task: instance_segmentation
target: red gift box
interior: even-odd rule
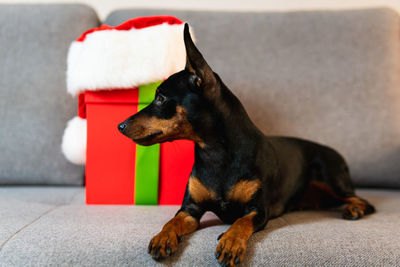
[[[105,25],[87,31],[71,44],[67,61],[67,90],[73,95],[79,95],[79,116],[69,122],[63,137],[62,150],[67,159],[76,164],[86,164],[86,188],[87,204],[140,204],[180,204],[183,198],[185,188],[194,160],[194,143],[183,140],[161,144],[159,149],[152,147],[153,152],[157,150],[157,158],[153,162],[154,169],[149,169],[149,165],[138,163],[147,153],[143,147],[139,148],[130,140],[118,132],[117,127],[119,123],[135,113],[145,104],[140,98],[141,87],[165,79],[170,75],[183,69],[186,61],[186,53],[183,40],[183,22],[171,15],[135,18],[115,27]],[[157,181],[152,177],[151,189],[144,186],[146,169],[155,174]],[[148,202],[145,198],[148,189],[157,195]],[[135,201],[140,194],[142,201]],[[152,157],[144,157],[148,162]],[[139,177],[138,172],[144,177]]]
[[[90,92],[84,92],[84,103],[87,121],[87,147],[86,170],[86,200],[88,204],[134,204],[135,154],[135,144],[117,131],[117,124],[138,111],[138,89],[121,90]],[[159,191],[158,204],[165,205],[182,203],[185,188],[194,160],[194,145],[191,141],[180,140],[175,142],[161,144],[160,148]]]

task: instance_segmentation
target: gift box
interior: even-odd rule
[[[133,141],[120,134],[117,128],[119,123],[140,110],[152,102],[157,86],[170,75],[183,69],[186,61],[186,54],[183,38],[183,23],[179,19],[169,16],[134,18],[116,27],[105,25],[88,31],[71,44],[67,62],[67,88],[69,93],[79,96],[78,116],[69,121],[63,137],[62,150],[67,159],[76,164],[86,164],[86,204],[180,204],[183,198],[185,188],[194,160],[194,144],[190,141],[182,140],[145,147],[134,144]]]

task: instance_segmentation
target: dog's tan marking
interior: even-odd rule
[[[179,212],[176,216],[166,223],[160,233],[153,237],[149,245],[148,249],[152,257],[156,257],[155,252],[158,248],[161,256],[167,256],[177,250],[178,244],[178,238],[182,236],[193,232],[197,229],[199,224],[197,219],[196,219],[185,212]]]
[[[254,211],[249,214],[235,221],[229,229],[222,235],[215,251],[217,257],[219,253],[218,261],[221,262],[225,258],[229,262],[230,266],[235,266],[235,261],[242,262],[247,249],[247,242],[250,237],[254,231],[253,218],[257,213]]]
[[[229,193],[228,192],[228,197],[229,199],[239,201],[243,203],[246,203],[251,200],[252,196],[257,192],[261,185],[261,181],[257,179],[258,180],[241,180],[233,186]]]
[[[185,139],[187,139],[191,140],[195,142],[202,148],[206,147],[205,146],[205,144],[201,139],[195,132],[193,128],[187,120],[187,113],[186,109],[181,106],[178,106],[176,107],[177,115],[180,119],[181,120],[187,122],[183,125],[182,130],[185,136]]]
[[[367,203],[363,200],[357,197],[348,197],[350,198],[345,198],[344,201],[348,204],[343,212],[344,217],[347,218],[357,219],[365,215],[367,215]]]
[[[177,215],[164,225],[162,231],[174,231],[178,236],[182,236],[186,234],[190,233],[196,230],[198,226],[198,222],[197,219],[196,219],[185,212],[179,212]]]
[[[355,205],[366,208],[366,203],[364,201],[357,197],[348,197],[350,198],[345,198],[344,200],[345,202],[351,204],[351,205]]]
[[[188,187],[191,198],[197,203],[200,203],[206,201],[214,200],[216,199],[216,195],[213,191],[206,188],[196,177],[192,176],[189,179]]]

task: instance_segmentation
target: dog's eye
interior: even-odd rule
[[[167,98],[163,95],[159,93],[156,97],[155,100],[155,104],[158,105],[162,105],[166,99]]]

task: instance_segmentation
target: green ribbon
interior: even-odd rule
[[[159,166],[160,150],[160,144],[144,147],[136,144],[135,188],[135,204],[140,205],[157,205],[158,203]],[[138,112],[144,108],[153,101],[157,87],[161,84],[161,81],[141,86],[139,86],[138,108]]]

